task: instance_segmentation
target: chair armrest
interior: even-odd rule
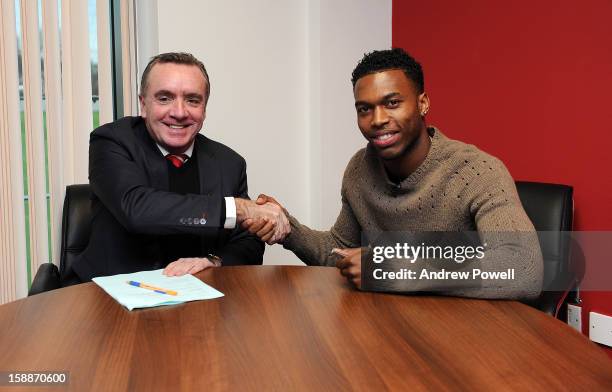
[[[575,276],[571,274],[563,274],[559,276],[552,282],[541,292],[540,296],[535,299],[524,301],[524,303],[552,316],[553,317],[557,318],[561,315],[559,313],[563,304],[566,300],[569,294],[576,286]]]
[[[44,292],[60,288],[60,277],[58,267],[52,263],[43,263],[39,268],[35,276],[27,296],[35,295]]]
[[[541,294],[537,301],[535,307],[543,312],[548,314],[553,317],[558,318],[559,316],[559,312],[569,292],[570,291],[546,291]]]
[[[526,303],[556,318],[565,317],[563,308],[564,303],[575,301],[576,293],[575,289],[583,279],[585,271],[585,256],[579,244],[574,240],[571,241],[571,249],[566,272],[560,272],[553,282],[549,283],[547,287],[538,298]]]

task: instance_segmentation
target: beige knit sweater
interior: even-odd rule
[[[486,271],[505,271],[512,268],[515,272],[514,279],[492,279],[469,282],[424,280],[398,280],[391,282],[381,282],[380,290],[397,292],[436,291],[444,294],[480,298],[509,298],[513,299],[532,298],[538,295],[542,286],[543,264],[539,244],[532,224],[523,209],[512,178],[501,161],[481,151],[474,146],[447,138],[436,128],[428,128],[432,141],[427,157],[418,169],[398,185],[390,181],[381,162],[370,146],[360,150],[352,157],[345,171],[341,188],[342,206],[339,216],[330,231],[318,231],[301,224],[291,215],[291,233],[284,242],[284,247],[292,251],[306,264],[334,266],[336,258],[329,255],[332,248],[360,247],[362,232],[419,231],[433,232],[446,231],[477,231],[483,243],[488,243],[484,258],[478,262],[477,268]],[[409,267],[439,270],[446,267],[436,260],[425,260]],[[404,259],[400,266],[408,266]]]

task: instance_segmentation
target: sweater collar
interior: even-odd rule
[[[428,134],[431,138],[430,148],[425,159],[417,169],[406,178],[399,183],[396,183],[390,180],[385,169],[381,159],[378,158],[370,144],[367,148],[369,154],[371,154],[377,163],[378,170],[383,177],[387,186],[396,191],[403,190],[410,190],[416,185],[439,159],[440,154],[441,144],[446,138],[438,129],[430,125],[427,129]]]

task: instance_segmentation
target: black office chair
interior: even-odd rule
[[[543,290],[538,299],[525,302],[555,317],[562,317],[566,310],[564,305],[569,301],[574,301],[575,289],[581,278],[578,272],[582,269],[576,263],[584,263],[577,257],[570,257],[571,233],[573,221],[573,190],[571,186],[563,185],[516,181],[517,190],[523,206],[538,233],[544,264]]]
[[[78,279],[71,268],[76,257],[84,250],[88,243],[91,231],[91,193],[89,184],[67,185],[63,209],[60,263],[59,271],[55,264],[51,263],[42,264],[37,271],[28,294],[29,296],[77,283]]]

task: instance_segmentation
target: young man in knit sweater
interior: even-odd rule
[[[308,265],[336,266],[342,274],[358,287],[362,287],[362,245],[362,233],[411,232],[477,232],[482,244],[488,244],[484,258],[478,261],[478,269],[490,273],[511,270],[515,272],[514,279],[473,279],[466,281],[447,279],[389,279],[376,282],[375,290],[400,292],[433,291],[449,295],[483,298],[502,298],[523,299],[536,297],[542,288],[543,264],[539,244],[532,224],[523,210],[512,178],[502,162],[472,146],[448,138],[434,127],[426,127],[425,118],[431,103],[424,89],[423,73],[419,63],[401,49],[373,51],[365,55],[353,72],[352,77],[358,126],[369,144],[352,157],[345,171],[341,188],[342,207],[336,222],[329,231],[312,230],[290,215],[291,232],[282,242],[283,246],[292,251]],[[397,271],[403,266],[424,269],[440,270],[440,260],[422,260],[412,263],[397,259],[384,261],[386,266],[394,263]],[[263,227],[265,223],[246,220],[242,225],[269,243],[276,241],[270,230]],[[257,203],[278,202],[269,196],[261,195]],[[364,267],[372,266],[372,258],[369,254],[364,260]],[[342,259],[330,252],[335,249]]]

